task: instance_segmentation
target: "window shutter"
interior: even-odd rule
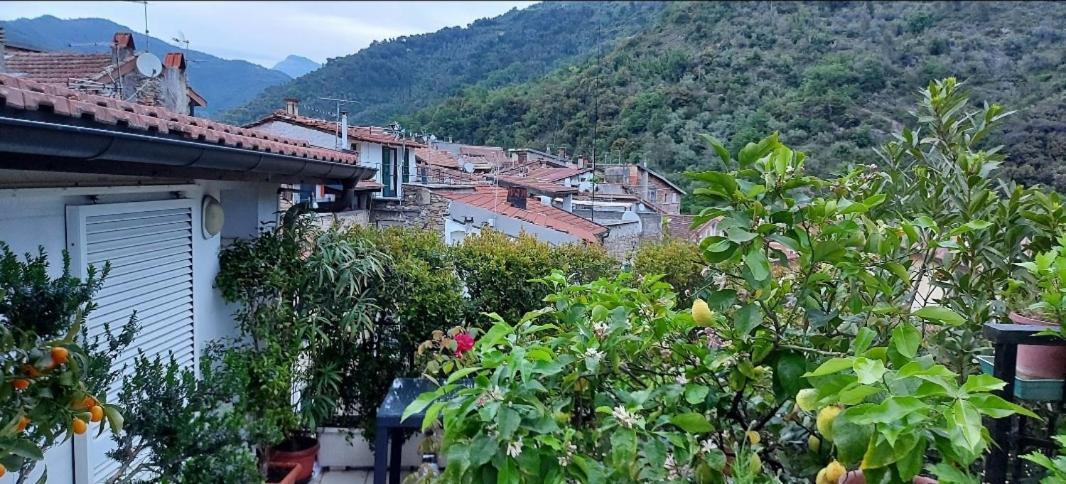
[[[182,366],[194,366],[196,359],[193,310],[193,203],[189,200],[162,201],[67,207],[68,245],[72,260],[72,269],[83,278],[89,265],[101,269],[110,262],[110,272],[96,298],[97,309],[90,314],[86,322],[89,340],[103,335],[105,323],[116,333],[135,312],[139,329],[133,342],[112,364],[121,376],[107,391],[107,402],[116,403],[123,376],[131,374],[139,352],[150,359],[159,356],[165,360],[171,356]],[[74,439],[76,482],[102,482],[118,469],[118,464],[104,454],[113,447],[108,430],[99,435],[93,430]]]
[[[403,151],[402,179],[403,183],[410,183],[410,169],[409,165],[410,157],[410,150],[404,146]]]

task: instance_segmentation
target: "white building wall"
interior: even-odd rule
[[[14,172],[0,169],[0,239],[16,253],[36,252],[42,246],[48,254],[53,277],[62,273],[61,255],[67,244],[66,231],[66,206],[71,205],[89,205],[94,195],[97,204],[136,202],[173,199],[176,194],[199,202],[206,193],[218,198],[226,211],[225,227],[222,234],[205,240],[201,228],[200,202],[195,203],[193,213],[193,237],[195,345],[198,351],[210,340],[237,334],[231,315],[234,310],[223,301],[213,283],[219,268],[218,255],[224,236],[233,237],[254,235],[262,222],[276,221],[277,201],[277,185],[210,181],[199,181],[165,186],[119,186],[73,187],[71,182],[82,176],[41,174],[35,185],[45,185],[50,177],[62,181],[53,188],[1,188]],[[29,482],[35,482],[47,467],[48,482],[74,483],[73,444],[68,440],[46,452],[45,460],[39,464]],[[7,475],[0,479],[0,484],[14,483],[16,473],[9,468]],[[87,179],[100,180],[98,176],[83,176]]]
[[[513,218],[497,214],[489,210],[452,200],[449,205],[449,216],[446,220],[445,227],[445,239],[447,243],[452,244],[456,243],[456,225],[463,226],[462,221],[469,217],[473,219],[473,227],[481,227],[487,224],[503,234],[513,237],[517,237],[524,232],[529,234],[540,240],[553,245],[581,242],[580,238],[567,233],[558,231]],[[529,203],[536,203],[531,200]]]

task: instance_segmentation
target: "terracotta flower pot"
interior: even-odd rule
[[[302,472],[303,468],[302,464],[287,462],[289,463],[272,463],[268,464],[268,473],[266,481],[269,484],[295,484],[297,481],[297,476]]]
[[[317,439],[310,437],[294,437],[280,444],[271,450],[269,462],[271,466],[278,464],[299,464],[300,470],[296,475],[296,483],[303,484],[310,481],[320,445]]]
[[[1017,345],[1017,360],[1016,369],[1018,374],[1036,378],[1051,379],[1066,379],[1066,346]],[[1058,327],[1057,323],[1031,318],[1012,311],[1009,315],[1010,320],[1016,324]]]
[[[848,472],[838,480],[838,484],[866,484],[865,478],[861,470],[857,470]],[[921,476],[917,476],[912,480],[913,484],[936,484],[939,482],[929,477]]]

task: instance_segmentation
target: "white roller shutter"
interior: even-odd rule
[[[193,203],[189,200],[160,201],[67,207],[68,246],[72,259],[72,269],[83,278],[89,265],[102,269],[105,263],[110,263],[110,272],[95,300],[98,306],[88,319],[87,326],[90,339],[103,333],[104,324],[109,324],[114,333],[136,312],[139,329],[133,342],[114,363],[114,368],[124,368],[122,374],[131,374],[135,359],[140,352],[148,357],[172,355],[182,365],[194,365],[195,359],[193,304]],[[104,454],[114,446],[107,431],[98,437],[93,427],[87,434],[75,439],[75,475],[79,483],[101,483],[119,467]],[[121,383],[120,379],[108,389],[108,401],[115,404]]]

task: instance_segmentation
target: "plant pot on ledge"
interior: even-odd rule
[[[1017,373],[1029,377],[1045,379],[1066,379],[1066,346],[1017,345],[1017,362],[1016,367]],[[1016,324],[1046,326],[1050,328],[1055,328],[1060,326],[1056,323],[1042,320],[1020,314],[1016,312],[1009,312],[1009,319]]]
[[[303,465],[296,463],[287,462],[283,463],[272,463],[268,464],[268,474],[265,481],[269,484],[295,484],[297,481],[297,475],[303,471]]]
[[[305,484],[310,481],[314,466],[320,446],[318,440],[312,437],[298,436],[286,440],[274,447],[270,453],[269,463],[271,467],[284,464],[298,464],[300,469],[295,476],[295,483],[300,484]]]

